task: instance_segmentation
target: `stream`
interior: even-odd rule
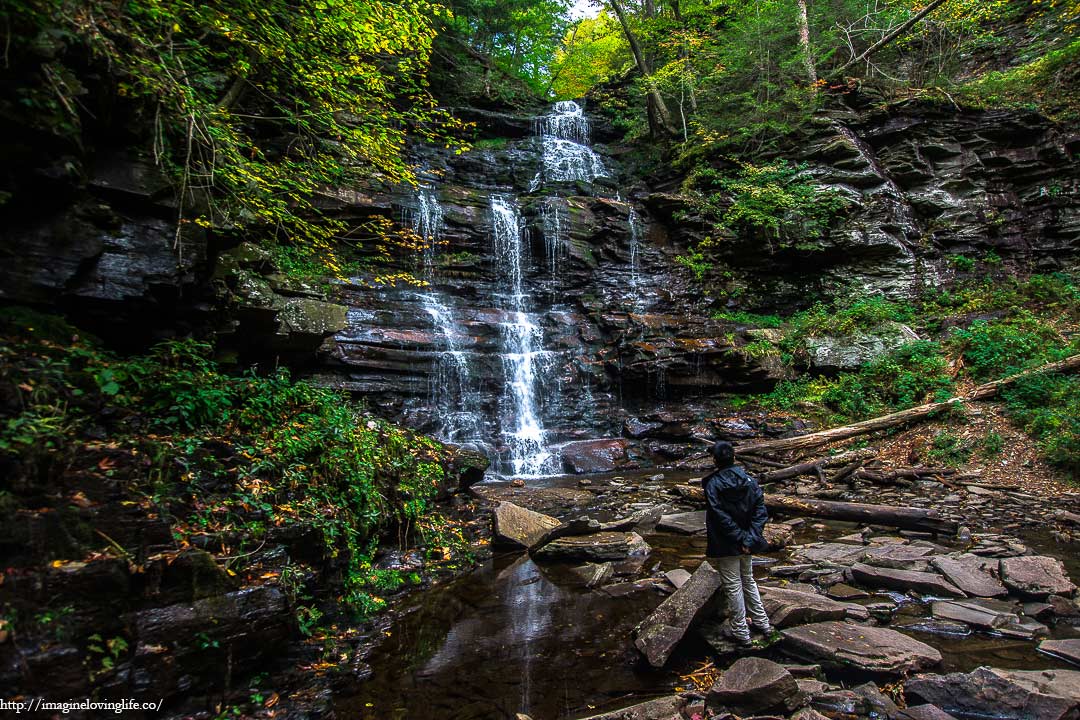
[[[632,643],[633,628],[663,600],[661,572],[678,567],[693,571],[704,558],[705,537],[655,531],[645,536],[653,551],[645,558],[616,569],[634,581],[588,590],[567,564],[535,563],[523,552],[500,553],[463,577],[409,597],[397,611],[390,635],[368,659],[374,676],[336,699],[341,716],[366,719],[426,717],[465,720],[513,717],[524,712],[539,720],[585,717],[671,693],[682,686],[678,678],[716,655],[692,634],[662,671],[645,664]],[[903,630],[938,649],[944,658],[938,672],[967,672],[981,665],[1019,669],[1072,668],[1067,662],[1037,652],[1034,642],[975,633],[959,636],[907,629]],[[794,545],[829,540],[854,532],[853,523],[806,521],[797,528]],[[647,488],[656,475],[626,473],[592,479],[589,486],[615,482],[619,500],[630,509],[640,496],[623,488]],[[891,624],[902,625],[929,615],[929,604],[894,593],[880,593],[856,602],[867,603],[888,598],[902,602]],[[1033,550],[1062,558],[1071,576],[1080,578],[1080,559],[1064,555],[1052,539],[1034,530],[1023,537]],[[580,476],[556,476],[530,480],[529,490],[551,491],[557,498],[573,496]],[[602,519],[616,513],[602,491],[591,504],[560,513],[569,518],[585,513]],[[758,557],[754,565],[759,581],[767,577],[767,565],[786,563],[788,550]],[[1080,637],[1077,628],[1062,623],[1051,629],[1051,638]],[[697,475],[667,471],[661,484],[669,486]],[[869,677],[827,672],[828,680],[863,682]],[[779,661],[794,661],[771,647],[765,655]],[[498,494],[507,483],[485,483]]]

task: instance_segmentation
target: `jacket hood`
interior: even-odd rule
[[[714,471],[711,475],[705,477],[705,482],[711,478],[715,478],[720,490],[725,491],[732,491],[741,489],[745,490],[751,485],[751,479],[744,469],[738,466],[731,466]]]

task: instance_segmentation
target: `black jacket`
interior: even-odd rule
[[[702,480],[708,506],[706,520],[708,542],[707,555],[711,557],[722,557],[742,554],[743,546],[753,552],[764,550],[767,545],[763,536],[764,526],[768,519],[763,492],[755,480],[749,476],[741,466],[733,465],[713,472]]]

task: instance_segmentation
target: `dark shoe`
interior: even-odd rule
[[[744,634],[737,633],[728,623],[724,623],[723,633],[724,637],[730,640],[741,647],[750,647],[752,644],[752,639],[748,631]]]

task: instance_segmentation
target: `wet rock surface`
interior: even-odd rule
[[[902,674],[936,666],[942,659],[941,654],[932,647],[891,629],[859,625],[847,622],[829,621],[795,627],[782,631],[784,643],[792,652],[829,665],[853,668],[873,673]]]
[[[708,706],[716,711],[733,713],[740,716],[758,715],[773,712],[790,713],[805,703],[804,696],[795,679],[787,669],[777,663],[761,658],[741,658],[730,666],[708,692]]]

